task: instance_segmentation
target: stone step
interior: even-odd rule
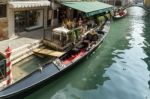
[[[11,59],[12,63],[13,64],[14,64],[24,59],[25,58],[26,58],[31,55],[33,54],[33,50],[38,47],[43,45],[43,43],[39,40],[40,41],[36,41],[22,46],[13,50],[12,51]]]

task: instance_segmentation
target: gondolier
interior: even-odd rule
[[[119,8],[116,12],[115,10],[115,15],[112,17],[115,19],[119,19],[125,17],[127,14],[127,10],[122,8]]]

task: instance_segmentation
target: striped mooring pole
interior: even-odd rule
[[[12,51],[12,49],[8,46],[6,50],[5,49],[5,53],[6,57],[5,55],[6,59],[6,84],[7,86],[12,84],[13,82],[12,70],[12,66],[10,58]]]

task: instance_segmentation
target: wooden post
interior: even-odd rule
[[[7,81],[6,82],[7,86],[12,84],[13,82],[12,70],[12,66],[10,58],[12,49],[8,46],[9,47],[5,50],[6,56],[6,75]]]

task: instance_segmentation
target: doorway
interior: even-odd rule
[[[43,10],[31,10],[29,11],[21,11],[15,12],[15,33],[20,33],[24,31],[28,31],[42,27],[43,27],[43,21],[44,23],[43,19],[44,21],[43,16]]]

